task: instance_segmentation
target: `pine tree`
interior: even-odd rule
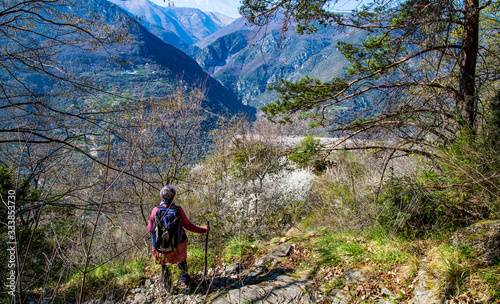
[[[262,109],[272,119],[290,119],[290,114],[301,112],[317,118],[319,123],[331,126],[333,130],[352,137],[364,134],[386,134],[398,140],[378,147],[409,152],[423,151],[422,146],[453,142],[458,134],[465,133],[475,135],[483,123],[484,101],[491,99],[492,86],[499,71],[490,65],[497,60],[498,43],[494,43],[488,38],[498,34],[499,16],[498,4],[492,1],[474,0],[458,1],[442,0],[377,1],[351,13],[335,13],[336,1],[317,0],[313,1],[297,0],[271,1],[245,0],[239,12],[251,23],[262,26],[277,18],[283,18],[283,29],[296,24],[296,31],[303,34],[315,33],[326,27],[337,26],[345,30],[363,31],[367,37],[359,44],[340,42],[338,46],[350,64],[344,76],[327,81],[305,77],[296,83],[281,79],[270,87],[280,93],[280,99]],[[357,112],[355,119],[345,120],[343,109],[350,108],[367,99],[370,105]]]

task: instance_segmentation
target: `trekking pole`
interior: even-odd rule
[[[207,263],[208,247],[208,242],[209,232],[206,233],[205,251],[205,263],[204,276],[206,280],[207,272]],[[209,222],[207,219],[207,227],[210,227]]]

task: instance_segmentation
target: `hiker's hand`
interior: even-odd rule
[[[209,225],[205,227],[207,234],[210,230],[210,225]]]

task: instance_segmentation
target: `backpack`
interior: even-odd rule
[[[153,222],[153,228],[151,231],[151,237],[154,248],[158,252],[167,254],[176,251],[179,244],[183,242],[186,238],[181,225],[180,216],[178,212],[179,207],[172,203],[170,203],[168,207],[158,207]]]

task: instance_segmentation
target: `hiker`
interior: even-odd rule
[[[181,232],[182,236],[176,249],[176,250],[171,253],[162,253],[157,251],[153,245],[153,254],[155,262],[162,265],[162,277],[165,290],[168,292],[171,285],[171,276],[170,271],[167,265],[177,264],[181,273],[180,280],[188,287],[192,284],[192,280],[188,272],[186,259],[187,257],[187,237],[183,228],[195,233],[208,233],[210,230],[210,226],[203,227],[199,227],[190,222],[182,208],[173,202],[176,196],[176,187],[172,185],[168,185],[161,188],[160,195],[162,200],[161,204],[153,209],[148,226],[148,231],[152,232],[154,220],[159,207],[177,209],[177,213],[180,217],[181,227]]]

